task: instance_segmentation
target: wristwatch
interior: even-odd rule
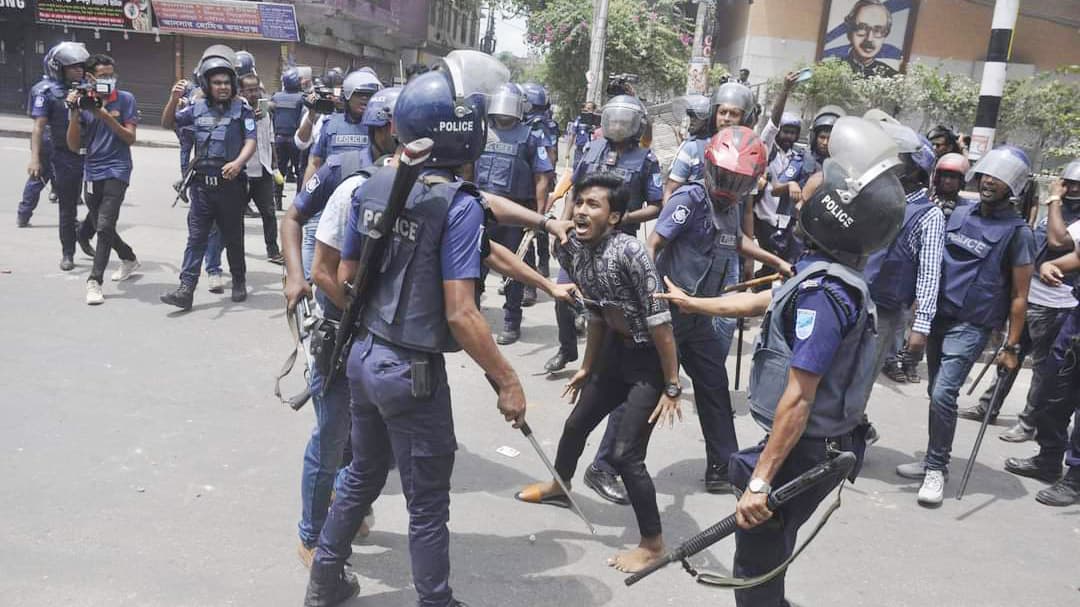
[[[681,385],[676,382],[666,383],[664,389],[664,394],[670,398],[677,398],[681,396],[682,390]]]
[[[1003,351],[1010,352],[1018,356],[1021,352],[1022,349],[1020,343],[1010,345],[1003,345]]]
[[[771,492],[771,485],[763,479],[756,477],[751,479],[748,485],[748,489],[751,493],[758,494],[767,494]]]

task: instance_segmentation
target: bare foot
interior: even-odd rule
[[[639,547],[629,550],[620,552],[608,559],[609,566],[613,567],[619,571],[626,573],[635,573],[643,569],[663,556],[663,548],[656,550],[639,546]]]

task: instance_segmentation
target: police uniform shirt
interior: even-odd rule
[[[698,138],[688,138],[681,145],[668,173],[668,178],[679,183],[683,183],[703,177],[704,161],[702,152],[704,148],[703,141]]]
[[[64,98],[57,98],[51,93],[52,87],[43,86],[39,88],[33,96],[30,114],[32,118],[47,118],[47,127],[62,127],[66,129],[68,118],[68,111]],[[54,146],[67,150],[64,132],[58,132],[53,142]]]
[[[443,281],[480,279],[481,274],[481,246],[484,229],[484,211],[480,199],[464,191],[459,191],[449,206],[447,218],[443,231],[440,258],[441,275]],[[355,261],[360,259],[363,237],[359,230],[359,205],[351,205],[344,243],[342,250],[342,259]],[[356,199],[361,197],[364,185],[355,194]]]
[[[780,201],[780,196],[773,195],[772,188],[773,184],[795,181],[803,186],[810,175],[801,170],[798,175],[794,174],[793,158],[801,151],[793,145],[788,151],[784,151],[778,147],[774,147],[775,152],[769,162],[768,167],[769,185],[767,185],[759,202],[754,206],[754,213],[759,219],[779,228],[786,229],[791,219],[790,215],[781,217],[777,212]],[[807,161],[804,157],[803,168]],[[789,169],[793,171],[789,174]]]
[[[786,335],[792,351],[791,367],[819,376],[828,372],[839,347],[846,334],[855,326],[859,314],[858,294],[851,291],[845,283],[826,276],[822,276],[815,279],[809,279],[801,284],[791,306],[790,319],[784,319],[790,333]],[[816,261],[833,261],[818,254],[810,253],[796,264],[796,271],[800,272]]]
[[[90,110],[80,110],[79,118],[87,151],[84,167],[85,181],[99,181],[109,179],[115,179],[129,184],[133,166],[130,146],[122,140],[106,123]],[[135,97],[127,91],[117,90],[110,99],[105,102],[103,109],[122,125],[135,125],[138,121]]]
[[[537,137],[535,148],[535,152],[532,159],[531,166],[533,174],[538,175],[555,171],[543,141],[542,137]],[[534,131],[534,135],[538,132]]]
[[[682,238],[688,242],[694,250],[707,250],[712,242],[715,232],[712,205],[707,196],[697,199],[682,191],[676,191],[662,208],[654,228],[655,232],[669,242]]]
[[[305,222],[324,210],[329,200],[341,182],[340,167],[330,164],[323,164],[298,190],[292,205],[298,209],[301,219]]]
[[[253,110],[247,104],[242,104],[240,118],[244,134],[244,139],[257,140],[257,128]],[[191,104],[177,111],[175,115],[175,123],[176,127],[194,126],[194,110],[195,104]],[[210,114],[220,116],[220,105],[207,101],[212,109]],[[234,159],[228,159],[229,162]]]

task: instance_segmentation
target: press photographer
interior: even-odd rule
[[[131,176],[133,166],[130,147],[136,140],[137,111],[135,98],[130,92],[118,90],[114,58],[99,53],[88,58],[84,67],[89,82],[75,86],[69,92],[66,101],[70,113],[66,135],[67,147],[76,154],[85,144],[86,152],[83,180],[89,184],[86,199],[88,210],[86,221],[96,227],[98,240],[92,269],[86,284],[86,301],[90,306],[105,303],[102,291],[103,275],[113,248],[121,259],[121,266],[111,277],[113,281],[127,280],[139,266],[134,252],[116,233],[117,220]]]

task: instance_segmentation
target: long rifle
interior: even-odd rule
[[[393,227],[404,209],[410,193],[418,178],[422,165],[430,156],[434,143],[430,138],[422,138],[405,145],[399,159],[387,204],[375,226],[369,230],[363,242],[356,272],[349,286],[351,293],[336,333],[330,368],[322,388],[325,393],[345,364],[354,336],[356,323],[367,300],[373,275],[382,264],[382,260],[391,239]]]

